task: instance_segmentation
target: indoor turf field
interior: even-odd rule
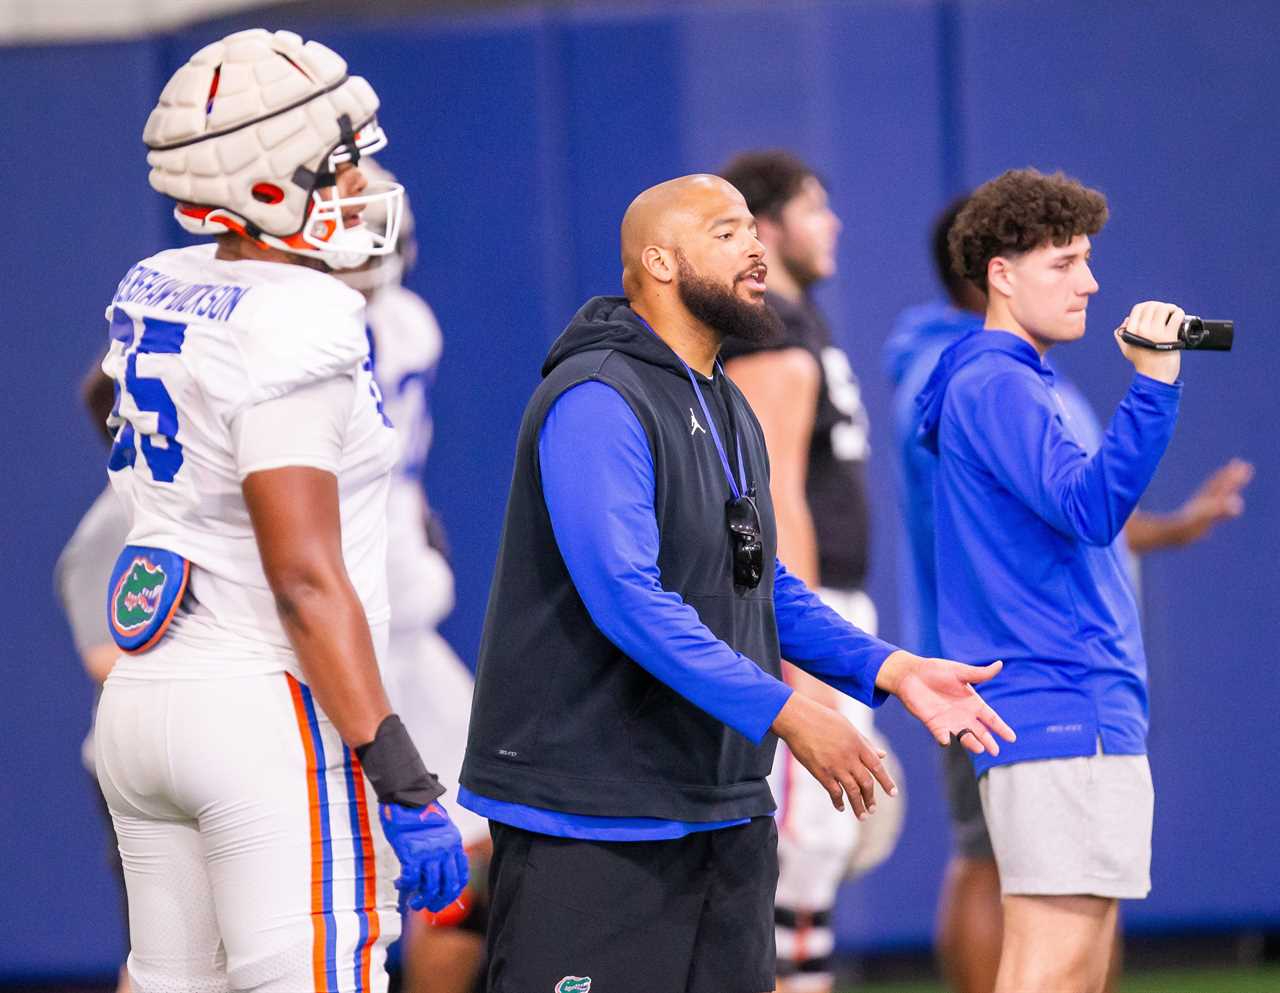
[[[1280,993],[1280,965],[1261,968],[1233,968],[1209,970],[1162,970],[1138,973],[1126,977],[1120,982],[1119,993]],[[937,982],[907,982],[903,983],[877,983],[843,987],[840,993],[945,993],[945,988]]]

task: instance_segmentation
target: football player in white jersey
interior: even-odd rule
[[[391,616],[389,645],[382,669],[388,696],[422,754],[429,755],[443,785],[455,789],[465,748],[473,688],[473,675],[435,629],[454,608],[453,578],[424,489],[424,469],[433,431],[429,400],[443,346],[441,329],[428,303],[402,283],[416,258],[415,220],[406,194],[395,252],[370,258],[363,266],[338,273],[341,281],[365,294],[372,372],[383,399],[384,409],[403,440],[400,458],[392,477],[387,517],[389,537],[388,568]],[[438,915],[423,911],[407,918],[402,957],[405,993],[468,993],[473,987],[483,955],[485,871],[491,846],[487,820],[459,806],[452,811],[471,862],[471,884],[458,902]],[[360,161],[366,179],[392,184],[397,180],[370,157]],[[365,223],[376,228],[385,224],[383,204],[371,204],[363,214]]]
[[[444,788],[427,770],[384,692],[377,667],[388,638],[386,506],[398,444],[369,371],[363,298],[329,273],[393,251],[404,190],[393,184],[369,184],[359,170],[360,155],[384,146],[374,91],[332,51],[288,32],[239,31],[199,51],[169,81],[145,128],[151,186],[177,201],[175,215],[186,230],[215,237],[215,244],[162,252],[128,271],[107,310],[112,341],[103,368],[118,386],[109,477],[128,508],[130,533],[108,588],[108,622],[123,656],[107,681],[96,722],[97,772],[119,839],[130,904],[130,976],[140,993],[385,991],[384,949],[400,932],[395,889],[413,906],[441,910],[462,891],[468,871],[459,833],[438,801]],[[382,204],[386,224],[377,231],[360,219],[370,204]]]

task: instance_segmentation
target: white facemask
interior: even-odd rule
[[[393,182],[372,182],[361,194],[344,197],[336,196],[336,187],[313,191],[312,205],[302,237],[332,269],[342,270],[356,268],[373,256],[389,255],[395,251],[404,209],[404,187]],[[358,224],[349,227],[344,225],[343,214],[357,207],[363,207]],[[370,215],[371,223],[365,223],[365,214]]]

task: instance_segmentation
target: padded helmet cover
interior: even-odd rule
[[[254,29],[237,32],[200,50],[170,78],[146,124],[143,139],[148,148],[149,180],[154,189],[182,203],[226,209],[267,234],[285,238],[301,231],[318,178],[333,171],[329,156],[351,137],[343,134],[344,119],[355,132],[372,122],[380,103],[371,86],[361,77],[348,76],[345,60],[315,40],[306,42],[293,32]],[[257,184],[269,184],[284,193],[278,202],[265,202],[252,194]]]

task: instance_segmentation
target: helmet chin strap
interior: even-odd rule
[[[336,270],[347,270],[356,268],[368,261],[375,247],[372,232],[362,224],[351,228],[340,228],[325,241],[328,247],[324,254],[323,259],[330,268]]]
[[[340,141],[338,146],[335,150],[335,155],[345,149],[349,162],[353,165],[358,165],[361,157],[361,151],[358,144],[355,131],[349,114],[343,113],[337,118],[340,134]],[[334,157],[331,155],[331,163]]]
[[[397,252],[373,262],[369,268],[363,269],[358,268],[342,273],[342,281],[353,288],[367,294],[373,294],[386,287],[402,284],[405,270],[405,263],[401,253]]]

